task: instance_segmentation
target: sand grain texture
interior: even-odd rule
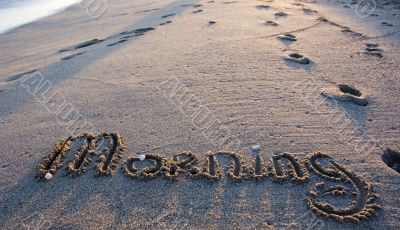
[[[0,128],[1,163],[0,172],[0,229],[42,228],[63,229],[301,229],[316,223],[328,229],[400,229],[399,174],[381,159],[385,149],[400,150],[399,81],[400,59],[399,4],[380,4],[373,16],[362,18],[356,16],[353,6],[319,0],[315,2],[285,0],[279,1],[137,1],[117,0],[110,2],[105,14],[93,21],[79,6],[22,27],[0,36]],[[63,164],[43,165],[39,176],[49,170],[58,170],[51,181],[35,180],[39,165],[47,155],[55,159],[63,155],[63,147],[69,144],[67,126],[79,127],[86,122],[92,124],[98,135],[104,131],[105,146],[92,141],[85,143],[93,152],[72,144],[74,154],[67,154]],[[355,86],[368,98],[368,105],[361,106],[325,97],[321,93],[322,89],[336,87],[340,84]],[[51,85],[51,90],[40,97],[33,97],[24,86],[36,68]],[[57,91],[79,114],[79,120],[72,117],[60,119],[60,99],[48,96]],[[303,161],[305,152],[320,152],[333,158],[334,162],[324,159],[306,168]],[[284,60],[291,53],[303,54],[313,62],[306,65]],[[231,148],[220,143],[227,137],[239,142],[239,148]],[[257,144],[262,146],[259,160],[252,157],[250,147]],[[152,157],[152,161],[138,162],[137,153]],[[198,155],[196,167],[182,160],[196,158],[188,152]],[[295,35],[296,42],[279,39],[286,34]],[[78,135],[89,131],[85,126],[77,130]],[[245,167],[236,167],[238,162],[246,162]],[[217,155],[205,155],[210,150]],[[280,155],[285,152],[296,155]]]

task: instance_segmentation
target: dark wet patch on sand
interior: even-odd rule
[[[324,88],[321,91],[321,95],[327,98],[342,102],[349,102],[359,106],[364,106],[368,105],[368,102],[366,98],[362,95],[361,91],[357,89],[353,86],[346,84],[338,84],[336,87]]]

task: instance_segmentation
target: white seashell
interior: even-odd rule
[[[53,176],[51,173],[46,173],[45,176],[46,181],[47,180],[51,180]]]
[[[139,160],[141,161],[145,160],[145,155],[139,155]]]

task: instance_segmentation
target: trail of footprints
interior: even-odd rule
[[[93,39],[80,43],[76,45],[59,50],[60,53],[69,52],[74,52],[84,48],[103,43],[111,39],[117,38],[119,40],[107,44],[106,47],[112,47],[126,42],[130,39],[135,37],[142,36],[146,33],[156,29],[153,27],[146,27],[137,29],[124,31],[110,36],[104,39]],[[311,59],[299,53],[291,53],[284,57],[283,58],[284,60],[303,65],[308,65],[312,63]],[[320,16],[317,20],[318,20],[340,28],[342,32],[347,33],[364,38],[366,38],[366,36],[360,33],[352,31],[350,28],[338,24]],[[383,57],[383,51],[375,44],[367,43],[364,54],[372,56]],[[278,39],[286,41],[294,42],[298,41],[295,35],[288,33],[287,34],[279,35]],[[193,9],[192,13],[199,13],[203,11],[202,9],[196,9],[203,6],[200,4],[182,4],[181,7],[192,7]],[[82,51],[80,52],[74,53],[61,58],[62,61],[67,61],[84,54],[88,51]],[[23,76],[31,73],[37,71],[36,69],[25,73],[18,74],[9,77],[6,81],[10,82],[18,79]],[[304,13],[307,14],[314,14],[318,11],[304,7],[304,5],[300,3],[294,3],[291,5],[301,6]],[[267,10],[271,8],[269,5],[262,4],[254,7],[259,10]],[[281,17],[287,17],[289,14],[285,12],[278,12],[274,14],[277,19]],[[276,27],[280,25],[274,21],[266,21],[265,24],[269,26]],[[175,13],[171,13],[161,16],[161,19],[166,19],[177,14]],[[172,23],[172,20],[168,20],[158,24],[162,26]],[[136,12],[139,13],[160,10],[157,8]],[[210,26],[216,25],[216,21],[209,20],[208,25]],[[393,26],[392,24],[386,22],[382,22],[382,25]],[[229,2],[221,2],[225,4],[236,3],[234,0]],[[207,3],[212,3],[215,1],[210,1]],[[272,1],[262,1],[265,2],[274,2]]]
[[[141,156],[130,156],[123,164],[123,171],[125,175],[132,178],[147,179],[162,177],[172,180],[177,180],[183,176],[191,178],[202,178],[212,181],[218,181],[223,175],[223,169],[218,158],[226,158],[232,160],[226,169],[226,175],[234,182],[252,179],[258,181],[267,179],[271,177],[274,182],[283,183],[288,180],[298,184],[309,184],[311,171],[319,178],[336,185],[325,188],[325,181],[318,182],[309,190],[304,200],[306,205],[317,214],[340,221],[351,222],[358,222],[368,218],[380,207],[376,201],[377,196],[372,190],[372,186],[361,178],[335,161],[327,155],[320,153],[308,153],[305,158],[301,159],[294,154],[288,153],[277,154],[265,161],[259,153],[254,154],[254,159],[250,164],[246,163],[242,156],[236,152],[209,152],[204,155],[205,160],[200,160],[197,154],[190,152],[175,154],[171,157],[167,157],[160,154],[152,153]],[[78,176],[88,171],[92,161],[96,158],[97,162],[94,168],[96,176],[115,175],[119,163],[123,157],[125,148],[124,139],[119,133],[104,133],[96,135],[86,133],[76,137],[70,137],[62,139],[37,167],[38,177],[43,178],[48,173],[53,175],[66,164],[64,168],[64,174]],[[341,197],[351,198],[352,202],[345,208],[337,208],[333,203]],[[148,162],[147,166],[140,168],[136,165],[143,161]]]
[[[156,29],[153,27],[146,27],[132,30],[124,31],[117,34],[112,35],[104,39],[94,39],[83,42],[73,46],[62,49],[57,52],[61,53],[68,52],[73,52],[77,50],[98,44],[113,39],[117,38],[118,40],[110,43],[105,46],[110,47],[115,46],[128,41],[129,39],[134,37],[143,36],[145,33]],[[202,9],[195,10],[203,5],[199,4],[182,4],[181,7],[191,7],[194,9],[191,13],[199,13],[203,11]],[[86,52],[77,52],[79,53],[71,54],[60,59],[65,61],[81,55]],[[170,13],[162,16],[161,15],[161,19],[166,19],[172,17],[176,15],[176,13]],[[159,26],[163,26],[169,24],[173,22],[172,20],[168,20],[158,24]],[[140,13],[159,10],[159,8],[151,9],[137,12],[135,13]],[[215,24],[211,20],[209,24]]]

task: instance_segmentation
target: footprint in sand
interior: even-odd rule
[[[383,57],[382,53],[383,51],[379,48],[377,47],[380,45],[372,43],[367,43],[366,46],[364,54],[365,52],[365,54],[379,57]]]
[[[352,30],[348,27],[344,26],[338,26],[342,28],[341,31],[341,32],[346,33],[348,33],[355,36],[365,37],[363,34],[356,32]]]
[[[140,36],[149,31],[154,30],[154,28],[152,27],[147,27],[145,28],[141,28],[133,30],[128,31],[124,31],[118,34],[121,35],[126,36],[126,35],[130,36],[131,34],[133,38],[135,36]],[[133,33],[135,35],[132,35]]]
[[[381,24],[385,26],[392,27],[393,25],[393,24],[386,22],[381,22]]]
[[[33,73],[39,70],[37,69],[33,69],[35,70],[31,70],[26,72],[21,73],[11,76],[6,79],[6,82],[10,82],[15,81],[26,75],[32,74]]]
[[[126,39],[122,39],[113,43],[108,44],[107,46],[109,47],[117,45],[123,43],[127,41]]]
[[[208,24],[210,26],[216,24],[216,22],[214,21],[209,21]]]
[[[257,9],[261,10],[265,10],[270,9],[270,6],[266,5],[257,5],[256,8]]]
[[[172,23],[172,21],[170,20],[167,21],[159,24],[160,26]]]
[[[303,8],[303,12],[306,14],[310,15],[314,13],[318,13],[318,11],[310,9],[311,8]]]
[[[308,58],[303,56],[303,55],[296,53],[292,53],[287,56],[289,57],[284,57],[285,60],[293,62],[304,65],[307,65],[311,63],[311,60]]]
[[[161,18],[166,18],[171,17],[175,15],[175,13],[170,13],[172,14],[169,14],[161,16]]]
[[[67,56],[64,57],[60,60],[68,60],[74,58],[74,57],[79,56],[85,53],[86,52],[81,52]]]
[[[153,11],[159,10],[161,8],[152,8],[154,9],[150,9],[134,12],[137,13],[141,13]]]
[[[183,4],[179,6],[184,7],[190,7],[190,6],[194,8],[200,7],[203,5],[199,4]]]
[[[383,162],[390,167],[395,170],[399,173],[400,173],[400,153],[396,151],[392,150],[388,148],[385,150],[384,151],[382,157]]]
[[[289,15],[287,13],[283,12],[278,12],[274,14],[276,15],[275,16],[276,18],[281,17],[286,17]]]
[[[278,26],[279,24],[275,22],[271,21],[266,21],[265,24],[269,26]]]
[[[128,35],[121,37],[119,38],[121,39],[128,39],[134,37],[136,37],[144,35],[145,34],[142,33],[138,34]]]
[[[321,95],[327,98],[342,102],[349,102],[359,106],[364,106],[368,105],[368,102],[366,98],[362,96],[362,94],[359,90],[354,87],[350,85],[344,84],[338,84],[337,86],[328,88],[323,88],[321,91]]]
[[[289,33],[286,34],[277,36],[279,37],[278,38],[282,40],[293,41],[297,41],[297,40],[296,36]]]
[[[134,33],[139,34],[143,34],[149,31],[155,30],[154,29],[153,27],[145,27],[147,28],[142,28],[136,29],[135,28]]]
[[[64,52],[74,50],[80,49],[86,47],[103,42],[105,40],[101,39],[91,39],[93,40],[86,41],[71,47],[65,48],[59,51],[60,52]]]

